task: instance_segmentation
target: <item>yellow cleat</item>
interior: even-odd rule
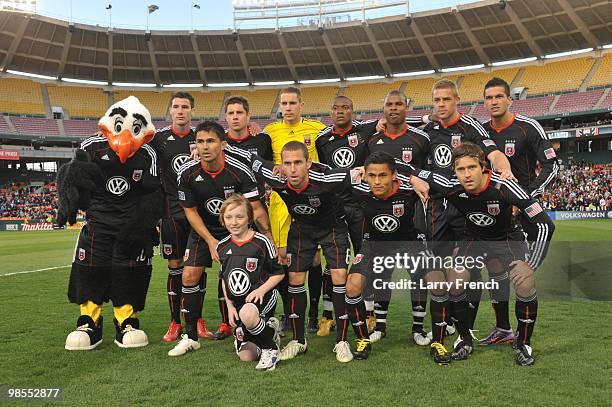
[[[317,332],[316,335],[321,337],[330,335],[331,328],[332,329],[335,325],[335,321],[332,319],[327,319],[324,315],[319,322],[319,327]]]

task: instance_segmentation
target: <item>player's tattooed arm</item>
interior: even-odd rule
[[[191,226],[198,235],[204,239],[208,246],[211,254],[212,259],[215,261],[219,261],[219,256],[217,250],[218,241],[210,232],[206,226],[203,220],[199,214],[196,207],[183,207],[186,216]]]

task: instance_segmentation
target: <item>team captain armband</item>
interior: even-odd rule
[[[525,213],[531,218],[543,212],[542,208],[538,202],[535,202],[529,206],[525,209]]]

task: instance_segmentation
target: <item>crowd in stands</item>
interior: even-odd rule
[[[604,164],[595,165],[586,162],[565,164],[559,172],[559,176],[554,182],[553,186],[543,196],[543,204],[545,209],[555,211],[579,211],[608,210],[612,208],[612,164]]]
[[[50,183],[43,185],[35,185],[24,183],[14,183],[6,185],[0,189],[0,218],[8,218],[31,219],[44,220],[50,222],[54,221],[57,211],[57,200],[58,202],[56,187],[54,183]]]

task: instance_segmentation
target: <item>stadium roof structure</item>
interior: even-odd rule
[[[454,7],[372,20],[342,23],[324,27],[297,27],[274,29],[207,31],[150,31],[119,29],[78,24],[37,15],[4,11],[0,12],[0,72],[11,70],[45,75],[51,78],[99,81],[104,84],[135,83],[157,86],[172,84],[201,84],[205,86],[260,83],[269,84],[338,78],[342,80],[353,77],[391,77],[397,74],[428,71],[443,72],[448,68],[489,66],[494,63],[544,56],[575,50],[608,48],[612,42],[612,3],[608,0],[486,0]]]

